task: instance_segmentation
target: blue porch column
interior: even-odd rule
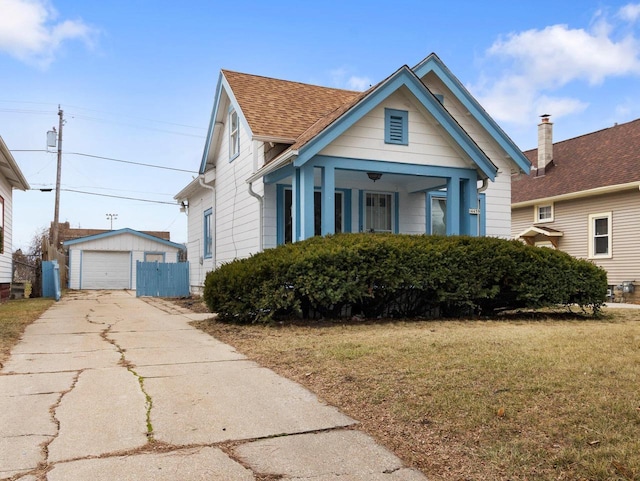
[[[292,242],[300,241],[300,219],[301,215],[300,210],[300,169],[296,168],[293,173],[292,178],[292,206],[291,210],[292,234]]]
[[[460,176],[452,176],[447,179],[446,190],[447,195],[446,222],[446,235],[460,235],[460,229],[461,197]]]
[[[322,167],[321,186],[321,218],[322,222],[321,229],[321,235],[334,234],[335,232],[335,170],[333,166]]]
[[[477,187],[477,177],[473,178],[463,179],[461,186],[461,209],[460,213],[461,225],[461,234],[473,236],[478,236],[478,216],[476,212],[478,207]]]
[[[299,203],[299,215],[298,219],[299,233],[299,240],[303,240],[314,236],[314,169],[313,165],[306,164],[299,168],[299,198],[297,199]]]

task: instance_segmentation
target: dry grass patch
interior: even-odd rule
[[[276,327],[228,325],[206,321],[196,325],[273,370],[301,383],[361,422],[361,427],[399,455],[406,463],[422,470],[431,480],[640,480],[640,311],[610,310],[605,320],[548,320],[395,322],[372,324],[281,325]]]
[[[27,326],[34,321],[54,303],[53,299],[47,299],[39,298],[37,299],[29,299],[11,300],[0,304],[0,365],[7,359],[11,349],[19,339]]]

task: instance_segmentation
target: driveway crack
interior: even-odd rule
[[[139,384],[141,391],[145,398],[146,428],[146,435],[149,442],[154,442],[153,427],[151,421],[151,412],[153,405],[153,401],[150,395],[146,390],[144,384],[144,377],[139,374],[135,371],[135,365],[125,358],[125,349],[120,346],[114,339],[109,338],[109,333],[113,325],[110,325],[101,332],[101,337],[107,342],[113,345],[120,354],[121,358],[120,359],[119,364],[127,369],[131,374],[135,376]]]

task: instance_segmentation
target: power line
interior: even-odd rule
[[[122,163],[142,166],[161,169],[196,174],[198,173],[198,171],[183,169],[176,168],[154,164],[150,164],[107,157],[90,154],[75,152],[64,152],[65,155],[75,155],[116,162]],[[43,152],[54,153],[50,151],[43,149],[10,149],[11,152]]]
[[[182,172],[193,173],[198,173],[198,172],[191,170],[174,168],[170,167],[157,165],[153,164],[142,163],[106,157],[89,154],[74,152],[65,152],[66,154],[82,156],[93,158],[106,160],[123,163],[143,166],[156,168]]]
[[[137,198],[105,194],[90,192],[71,189],[65,189],[67,188],[59,190],[64,191],[89,195],[100,196],[105,197],[114,198],[144,202],[161,204],[165,204],[175,206],[179,205],[175,202],[160,201],[154,200]]]

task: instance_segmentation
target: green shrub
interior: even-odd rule
[[[405,317],[428,316],[454,317],[473,314],[491,315],[502,310],[576,304],[598,311],[605,299],[607,285],[606,272],[590,262],[573,258],[563,252],[524,245],[520,242],[485,237],[393,235],[379,234],[341,234],[333,236],[318,237],[264,251],[249,258],[236,260],[208,273],[205,283],[204,298],[210,310],[218,313],[221,320],[241,322],[264,322],[293,316],[334,318],[357,315],[365,317]]]

